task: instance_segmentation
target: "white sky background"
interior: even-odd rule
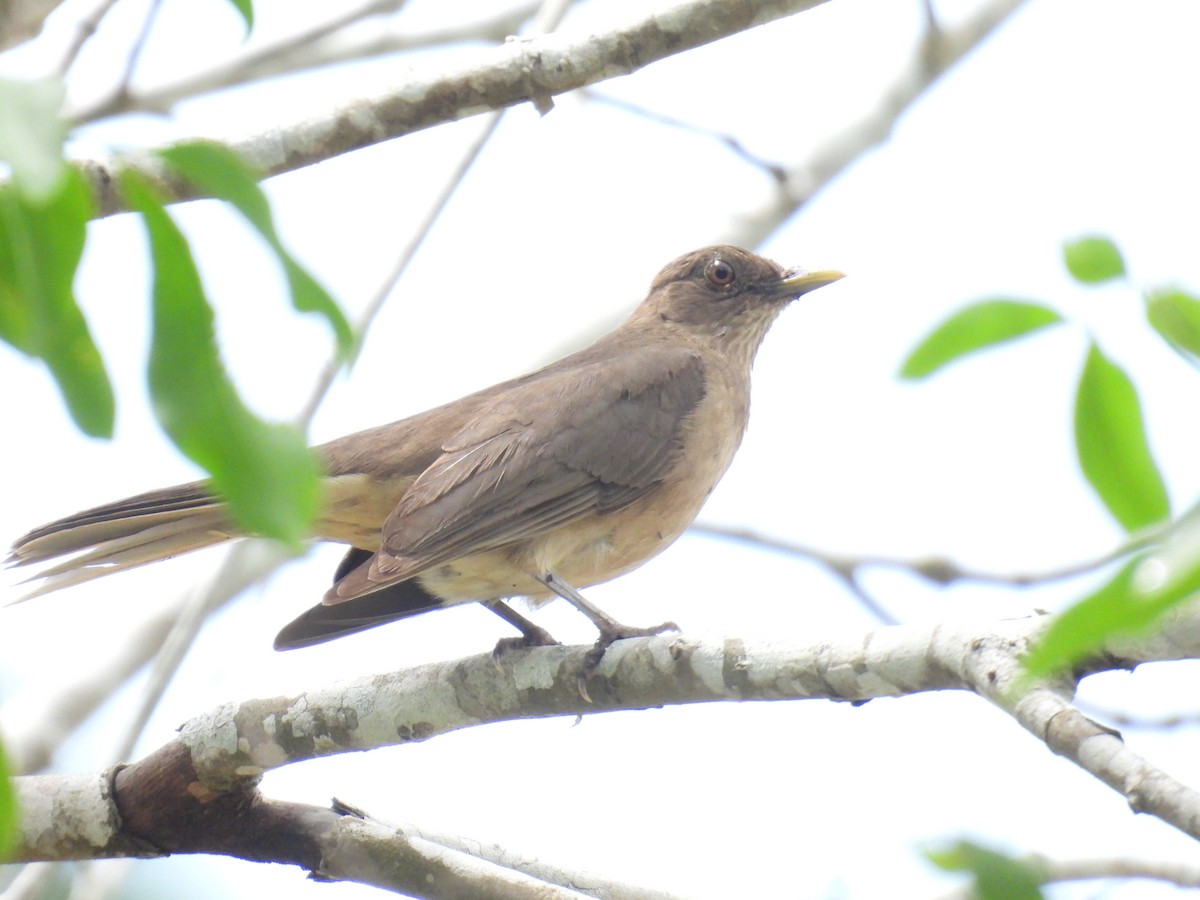
[[[1171,0],[1130,3],[1036,0],[905,115],[888,143],[862,159],[761,249],[783,263],[844,270],[850,277],[793,305],[768,336],[755,370],[754,418],[738,459],[701,516],[838,551],[910,557],[937,553],[999,572],[1042,569],[1106,553],[1121,536],[1079,476],[1071,447],[1070,406],[1086,343],[1081,329],[1065,327],[1010,350],[970,360],[917,387],[893,378],[906,352],[946,314],[983,295],[1038,297],[1087,325],[1141,389],[1153,447],[1179,510],[1200,493],[1195,373],[1152,337],[1132,291],[1075,288],[1059,264],[1061,241],[1087,231],[1115,237],[1138,285],[1172,281],[1200,289],[1196,44],[1200,7]],[[696,897],[925,897],[945,888],[916,849],[967,835],[1011,849],[1065,857],[1122,855],[1197,861],[1196,844],[1155,820],[1133,816],[1122,800],[975,697],[943,694],[849,706],[822,702],[721,705],[485,726],[414,745],[292,766],[265,779],[271,796],[322,804],[334,795],[379,817],[502,843],[532,855]],[[401,417],[543,363],[637,302],[662,263],[728,232],[730,211],[753,209],[770,195],[768,178],[718,144],[567,95],[546,118],[527,107],[513,109],[379,319],[356,368],[336,386],[312,427],[314,442]],[[794,163],[867,108],[907,59],[920,28],[918,2],[840,0],[599,85],[596,91],[734,135],[760,157]],[[0,534],[3,544],[49,518],[196,475],[150,426],[143,384],[148,281],[138,223],[120,216],[95,224],[78,291],[118,386],[118,436],[108,445],[78,436],[42,368],[0,352],[8,430]],[[139,748],[159,746],[184,719],[228,699],[288,693],[350,676],[487,651],[507,626],[475,605],[427,616],[306,651],[273,654],[274,631],[320,598],[341,550],[323,547],[217,617],[202,634]],[[366,302],[480,122],[469,120],[362,151],[266,183],[287,242],[353,311]],[[646,567],[588,596],[631,625],[675,619],[689,632],[754,638],[862,633],[872,619],[813,565],[691,534]],[[216,306],[227,365],[258,410],[283,419],[300,409],[330,345],[324,328],[289,313],[278,276],[255,239],[214,203],[174,208],[194,240]],[[98,660],[154,597],[171,597],[213,568],[219,556],[206,552],[0,612],[0,697],[41,691]],[[192,135],[238,136],[405,74],[388,60],[184,105],[173,121],[137,120],[86,133],[83,153]],[[334,900],[379,895],[352,885],[310,885],[297,870],[200,857],[137,864],[137,882],[152,893],[170,878],[174,896],[247,896],[269,891]],[[967,587],[945,591],[881,570],[867,583],[902,620],[1012,616],[1079,596],[1088,581],[1025,594]],[[219,3],[168,3],[145,60],[146,85],[236,49],[238,21]],[[1091,680],[1082,696],[1145,715],[1194,709],[1194,664],[1169,664]],[[1200,783],[1196,729],[1126,733],[1128,742],[1185,783]],[[59,760],[62,769],[105,768],[135,693],[126,690]],[[567,18],[563,29],[595,29],[639,15],[642,3],[589,4]],[[571,610],[549,607],[537,616],[562,641],[591,641],[591,627]],[[98,86],[111,83],[122,44],[98,42],[84,61]],[[262,31],[323,4],[261,4]],[[413,0],[401,21],[437,22],[445,6]],[[1175,893],[1140,883],[1109,891],[1109,897],[1157,897]],[[950,23],[975,5],[938,4]],[[116,11],[137,22],[143,3]]]

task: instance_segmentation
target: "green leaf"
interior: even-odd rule
[[[67,129],[59,114],[66,90],[60,81],[16,81],[0,77],[0,160],[8,163],[12,170],[12,178],[19,191],[31,202],[45,202],[56,189],[67,167],[62,155],[62,148]]]
[[[1025,672],[1032,677],[1047,676],[1068,668],[1098,650],[1112,639],[1143,635],[1171,608],[1192,598],[1200,588],[1200,556],[1193,556],[1187,564],[1171,568],[1169,560],[1156,552],[1134,558],[1118,571],[1110,581],[1054,618],[1046,631],[1030,650],[1023,662]]]
[[[1076,450],[1083,473],[1109,511],[1126,530],[1132,531],[1170,517],[1170,506],[1165,487],[1147,443],[1138,395],[1131,381],[1121,368],[1106,358],[1096,344],[1092,343],[1078,384],[1074,415]]]
[[[0,745],[0,863],[4,862],[15,845],[18,834],[18,810],[9,765],[2,745]]]
[[[1109,239],[1097,236],[1088,236],[1065,244],[1063,253],[1065,265],[1072,276],[1078,281],[1085,284],[1096,284],[1125,276],[1126,271],[1123,259],[1116,245]]]
[[[1170,288],[1151,291],[1146,295],[1146,312],[1148,321],[1155,330],[1176,349],[1195,358],[1200,358],[1200,299],[1179,289]]]
[[[254,23],[254,13],[252,0],[228,0],[243,19],[247,33],[252,30]]]
[[[1044,880],[1028,864],[1012,857],[968,841],[962,841],[945,849],[926,852],[926,856],[942,870],[970,872],[974,877],[974,894],[981,900],[1040,900],[1043,896],[1040,888]]]
[[[44,360],[55,378],[74,421],[82,431],[93,436],[110,437],[114,428],[115,404],[112,387],[102,359],[73,294],[73,282],[85,242],[87,221],[92,216],[92,200],[86,181],[78,171],[69,167],[53,192],[42,202],[34,202],[8,184],[0,188],[0,337],[28,356]]]
[[[304,312],[316,312],[325,317],[335,332],[340,355],[346,359],[353,349],[354,339],[351,326],[331,296],[296,260],[284,247],[277,233],[268,201],[258,184],[256,173],[236,154],[225,147],[211,142],[197,141],[179,144],[161,151],[160,155],[183,177],[214,197],[227,201],[237,209],[262,236],[275,253],[285,272],[295,308]]]
[[[242,404],[219,358],[213,327],[213,316],[187,242],[148,185],[136,173],[127,170],[120,175],[122,191],[132,208],[141,213],[149,236],[154,273],[153,294],[153,341],[149,365],[150,389],[159,423],[183,453],[211,473],[213,489],[228,502],[231,516],[251,532],[278,539],[296,548],[309,533],[309,527],[316,514],[319,498],[318,466],[300,431],[292,426],[263,423]]]
[[[1138,558],[1123,566],[1110,581],[1054,618],[1048,628],[1032,647],[1023,662],[1024,672],[1033,677],[1046,676],[1066,669],[1100,647],[1110,636],[1128,634],[1132,629],[1129,620],[1140,612],[1133,600],[1133,576],[1142,559]]]
[[[945,321],[912,351],[901,368],[900,377],[907,379],[924,378],[946,365],[963,356],[1022,336],[1060,322],[1061,318],[1056,312],[1041,305],[1009,299],[994,299],[979,303],[958,312]]]

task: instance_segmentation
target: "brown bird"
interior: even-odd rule
[[[276,650],[304,647],[427,611],[478,600],[522,632],[496,649],[555,643],[549,634],[503,601],[516,596],[539,602],[557,595],[574,605],[596,625],[600,635],[588,663],[593,667],[611,641],[674,627],[633,628],[621,624],[590,604],[577,590],[623,575],[662,551],[688,527],[729,465],[748,422],[751,363],[769,326],[791,299],[842,278],[841,272],[789,270],[736,246],[714,246],[683,255],[659,271],[645,300],[622,325],[589,347],[541,369],[403,420],[349,435],[314,448],[325,470],[324,503],[313,537],[351,545],[322,601],[282,629],[275,641]],[[191,483],[139,495],[46,524],[17,539],[8,562],[21,567],[71,555],[32,577],[46,579],[35,595],[242,536],[203,483]]]

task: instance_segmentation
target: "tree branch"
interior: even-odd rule
[[[101,0],[90,13],[80,18],[76,23],[74,33],[56,69],[59,78],[65,78],[85,45],[97,32],[100,24],[116,4],[117,0]]]
[[[772,199],[763,207],[740,214],[731,230],[722,240],[750,247],[760,247],[772,233],[854,161],[871,149],[884,143],[900,118],[940,77],[972,51],[1023,5],[1026,0],[991,0],[955,28],[936,27],[927,31],[925,38],[914,51],[907,65],[882,95],[876,107],[824,142],[819,151],[801,164],[770,172],[778,183],[778,189]]]
[[[225,792],[210,792],[197,780],[182,743],[168,745],[136,765],[96,775],[22,777],[19,784],[23,829],[32,842],[27,849],[41,859],[163,856],[176,851],[224,854],[252,861],[268,861],[302,866],[323,880],[351,880],[419,897],[573,898],[582,894],[554,888],[529,877],[366,818],[344,806],[327,809],[265,798],[250,784]]]
[[[347,681],[294,696],[231,702],[187,722],[173,741],[134,764],[109,773],[17,779],[26,830],[16,858],[26,860],[206,852],[296,864],[314,871],[377,884],[374,862],[363,871],[337,868],[329,856],[366,825],[345,823],[345,808],[327,810],[270,800],[258,792],[257,781],[266,770],[322,756],[425,740],[457,729],[501,721],[729,700],[827,699],[853,701],[947,689],[973,691],[1003,709],[1048,746],[1125,795],[1135,811],[1150,813],[1200,839],[1200,795],[1127,749],[1115,732],[1086,718],[1068,702],[1074,682],[1024,684],[1020,680],[1020,655],[1044,626],[1045,618],[979,623],[896,626],[812,643],[750,642],[730,637],[719,644],[679,635],[620,641],[607,652],[589,685],[592,704],[581,699],[575,681],[589,647],[548,647],[514,652],[498,665],[490,653]],[[1172,617],[1161,635],[1112,647],[1087,672],[1200,656],[1200,611],[1191,608]],[[422,879],[448,865],[443,855],[426,856],[409,831],[394,829],[388,839],[403,859],[424,867]],[[439,852],[463,852],[446,841]]]
[[[355,9],[340,12],[331,20],[306,27],[269,43],[250,47],[207,70],[155,88],[116,95],[93,105],[70,111],[67,116],[76,122],[88,122],[114,115],[138,111],[165,113],[182,100],[271,78],[346,62],[431,47],[439,47],[471,41],[499,42],[518,31],[520,27],[538,8],[539,3],[526,3],[473,22],[457,21],[448,27],[422,32],[413,32],[379,26],[348,33],[349,27],[368,17],[376,18],[403,5],[403,0],[373,0]]]
[[[1155,526],[1134,534],[1118,546],[1096,557],[1037,572],[995,572],[964,566],[947,557],[937,556],[909,559],[872,555],[855,555],[835,554],[803,544],[778,538],[747,528],[708,523],[694,523],[688,531],[713,537],[741,542],[772,551],[808,559],[821,565],[842,578],[854,578],[862,568],[877,567],[901,569],[941,586],[947,586],[962,581],[1017,587],[1046,584],[1066,580],[1096,571],[1164,539],[1170,530],[1170,523]]]
[[[817,5],[828,0],[688,0],[602,34],[558,33],[517,40],[481,51],[476,62],[447,71],[430,67],[372,97],[357,99],[297,124],[231,142],[229,146],[267,177],[289,171],[433,126],[525,102],[533,103],[543,113],[553,107],[552,96],[638,70],[648,64]],[[112,164],[92,161],[79,164],[92,185],[101,217],[126,209],[115,188]],[[121,158],[115,166],[133,166],[153,182],[166,198],[175,201],[198,198],[199,193],[150,159]]]
[[[1146,879],[1187,888],[1200,888],[1200,869],[1170,861],[1152,862],[1134,859],[1100,859],[1056,860],[1040,855],[1032,855],[1021,859],[1047,884],[1102,879],[1114,880]],[[973,885],[969,884],[940,896],[938,900],[975,900],[978,896]]]
[[[62,4],[63,0],[4,0],[0,5],[0,51],[6,50],[33,38],[40,33],[47,17]]]

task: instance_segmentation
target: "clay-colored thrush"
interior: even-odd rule
[[[791,299],[841,278],[841,273],[792,271],[742,249],[718,245],[683,255],[659,271],[645,300],[621,326],[589,347],[534,372],[411,417],[341,438],[315,448],[325,470],[324,505],[313,537],[351,545],[324,600],[285,627],[275,640],[277,650],[307,646],[466,600],[481,602],[523,633],[500,646],[554,643],[549,634],[502,601],[522,596],[536,602],[560,595],[589,617],[601,632],[591,662],[615,639],[661,631],[623,626],[592,605],[577,591],[630,571],[663,550],[688,527],[734,457],[747,423],[752,360],[770,324]],[[146,493],[70,516],[31,531],[15,543],[9,562],[23,566],[75,554],[35,575],[46,579],[35,595],[243,535],[201,482]]]

